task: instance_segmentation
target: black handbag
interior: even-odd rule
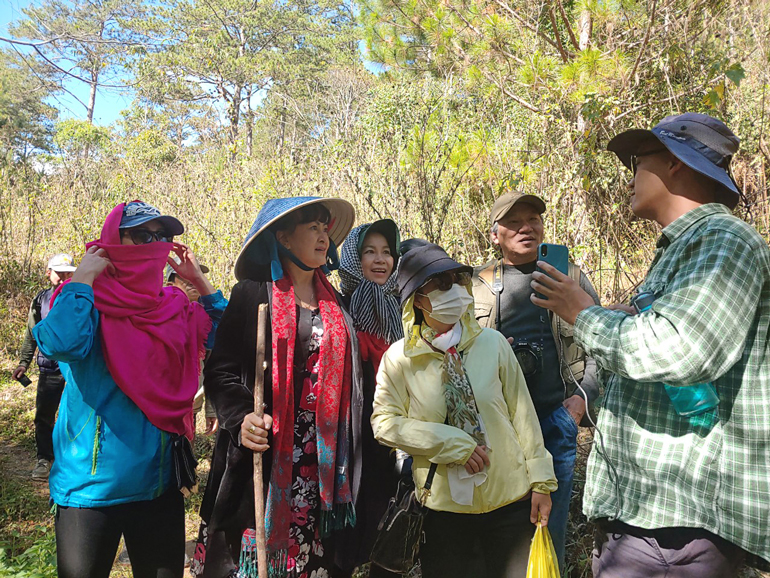
[[[390,499],[387,509],[378,526],[378,534],[374,544],[370,558],[371,562],[388,571],[404,574],[410,571],[416,563],[423,535],[422,526],[428,509],[425,505],[430,492],[437,465],[431,464],[421,496],[418,498],[414,483],[411,477],[399,481],[396,496]]]
[[[192,493],[197,493],[197,477],[196,470],[198,462],[195,458],[189,439],[183,435],[177,435],[172,438],[172,477],[171,482],[186,498]]]

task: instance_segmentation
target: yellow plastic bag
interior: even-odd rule
[[[539,521],[532,542],[528,563],[526,578],[560,578],[558,562],[552,540],[547,527],[542,527]]]

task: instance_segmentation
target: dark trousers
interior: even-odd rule
[[[41,370],[37,387],[35,415],[34,419],[36,448],[38,459],[46,459],[50,461],[54,459],[52,436],[56,413],[58,409],[65,383],[62,374],[57,371],[53,373],[46,373]]]
[[[184,572],[185,536],[183,495],[174,488],[157,499],[97,508],[58,507],[55,524],[57,547],[58,578],[108,578],[116,555],[121,533],[124,537],[135,578],[181,578]]]
[[[593,556],[592,569],[595,578],[735,578],[744,557],[744,551],[735,545],[705,530],[693,528],[668,528],[647,530],[616,522],[609,524],[600,524]]]
[[[461,514],[446,512],[429,511],[424,522],[425,542],[419,551],[423,578],[525,578],[531,542],[536,528],[530,521],[531,500],[523,500],[484,514]]]

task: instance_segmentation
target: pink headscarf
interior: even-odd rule
[[[143,245],[121,245],[119,227],[125,204],[119,204],[109,214],[104,224],[100,239],[87,244],[87,248],[94,246],[104,249],[115,268],[115,273],[105,270],[93,283],[95,305],[100,314],[102,348],[108,370],[119,387],[144,413],[152,424],[164,431],[192,437],[192,401],[199,384],[198,378],[212,321],[199,303],[191,303],[184,292],[175,287],[163,287],[163,271],[173,244],[165,242],[156,242]]]

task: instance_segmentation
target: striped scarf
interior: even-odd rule
[[[365,279],[358,250],[358,240],[363,228],[368,227],[368,223],[354,228],[348,236],[341,250],[339,275],[341,280],[341,290],[344,295],[351,296],[350,309],[355,328],[359,331],[363,331],[384,339],[388,343],[393,343],[404,337],[399,303],[396,293],[396,280],[395,269],[383,286]]]

